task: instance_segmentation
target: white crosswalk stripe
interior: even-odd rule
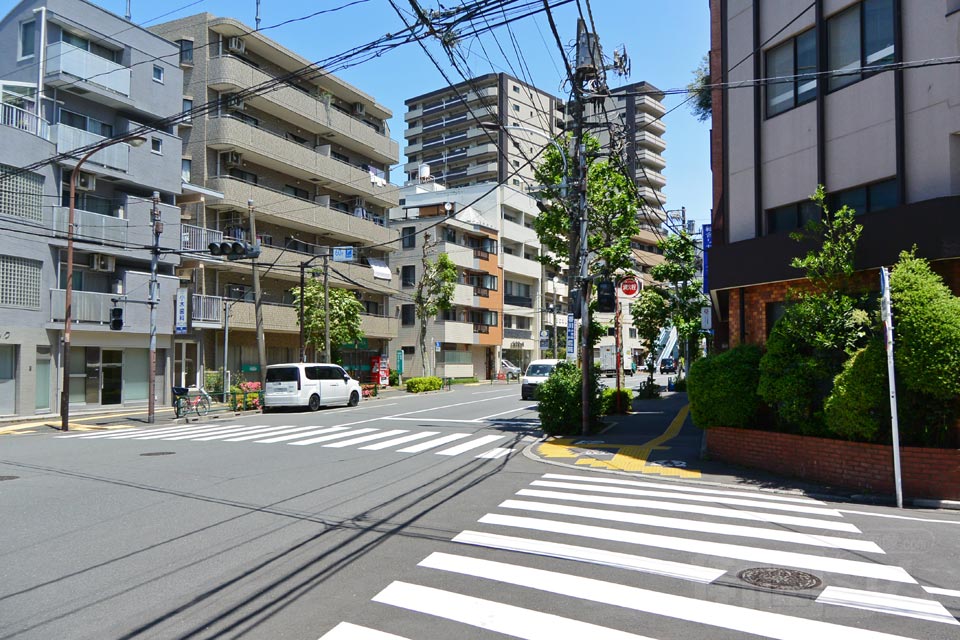
[[[402,434],[407,433],[407,430],[391,430],[387,431],[359,437],[339,442],[322,445],[326,447],[340,448],[355,445],[386,437],[390,437]]]

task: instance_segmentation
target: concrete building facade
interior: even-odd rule
[[[151,131],[140,148],[124,143],[110,144],[111,139],[181,110],[182,80],[174,45],[84,0],[21,1],[0,22],[0,57],[7,72],[0,80],[0,222],[6,230],[0,237],[0,403],[0,416],[57,412],[64,374],[70,377],[70,408],[147,404],[149,393],[149,297],[152,194],[158,192],[162,245],[169,246],[180,236],[179,209],[173,204],[180,191],[180,138],[169,127]],[[159,262],[156,395],[160,403],[168,402],[173,362],[173,305],[178,282],[174,273],[180,257],[164,253]],[[80,158],[62,158],[26,172],[16,170],[92,144],[106,145],[81,166],[76,199],[70,372],[62,372],[61,351],[64,323],[70,174]],[[115,305],[124,311],[124,328],[119,331],[109,331],[110,311]]]

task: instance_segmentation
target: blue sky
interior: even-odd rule
[[[709,10],[707,0],[591,0],[590,5],[605,54],[611,55],[614,48],[625,45],[632,62],[632,74],[623,80],[610,73],[608,83],[611,87],[644,80],[664,90],[687,86],[697,65],[709,47]],[[522,70],[508,31],[504,27],[481,37],[481,42],[466,38],[460,45],[474,75],[503,71],[522,78],[526,73],[536,87],[566,97],[570,88],[562,84],[563,65],[546,17],[541,13],[510,25],[523,61]],[[328,14],[265,31],[266,35],[311,60],[321,60],[402,29],[402,23],[387,0],[360,0],[356,4]],[[685,104],[665,116],[667,209],[686,207],[688,217],[703,223],[710,219],[709,123],[698,123]],[[336,74],[371,95],[395,113],[390,123],[392,135],[400,144],[402,164],[405,99],[445,86],[445,80],[416,43],[399,47],[374,60]],[[145,26],[204,11],[238,19],[254,27],[256,0],[169,0],[151,2],[132,0],[132,21]],[[336,8],[357,0],[261,0],[261,28],[328,8]],[[575,1],[553,11],[563,45],[573,42],[578,14]],[[461,80],[438,45],[428,47],[451,79]],[[90,0],[95,4],[123,16],[127,0]],[[684,95],[667,96],[664,103],[669,110],[684,100]],[[0,0],[0,10],[5,15],[17,2]],[[420,0],[425,9],[438,8],[436,0]],[[396,5],[409,12],[409,1],[397,0]],[[393,181],[403,180],[402,169],[393,172]],[[499,52],[494,36],[507,55],[507,63]],[[443,0],[446,7],[457,6],[457,0]]]

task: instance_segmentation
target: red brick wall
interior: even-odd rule
[[[895,493],[891,450],[889,446],[849,442],[779,433],[723,427],[707,429],[707,452],[711,458],[819,483],[854,489],[866,493],[891,495]],[[904,498],[924,498],[960,500],[960,449],[937,449],[913,447],[901,447],[901,471]]]

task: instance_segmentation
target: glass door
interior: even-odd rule
[[[0,347],[0,415],[14,414],[16,410],[16,346],[12,345],[4,345]]]
[[[101,376],[101,405],[107,405],[122,404],[122,377],[123,371],[122,362],[123,350],[108,350],[104,349],[102,353]]]
[[[35,404],[35,410],[40,411],[49,411],[50,407],[51,391],[51,361],[49,357],[42,357],[38,356],[36,363]]]

